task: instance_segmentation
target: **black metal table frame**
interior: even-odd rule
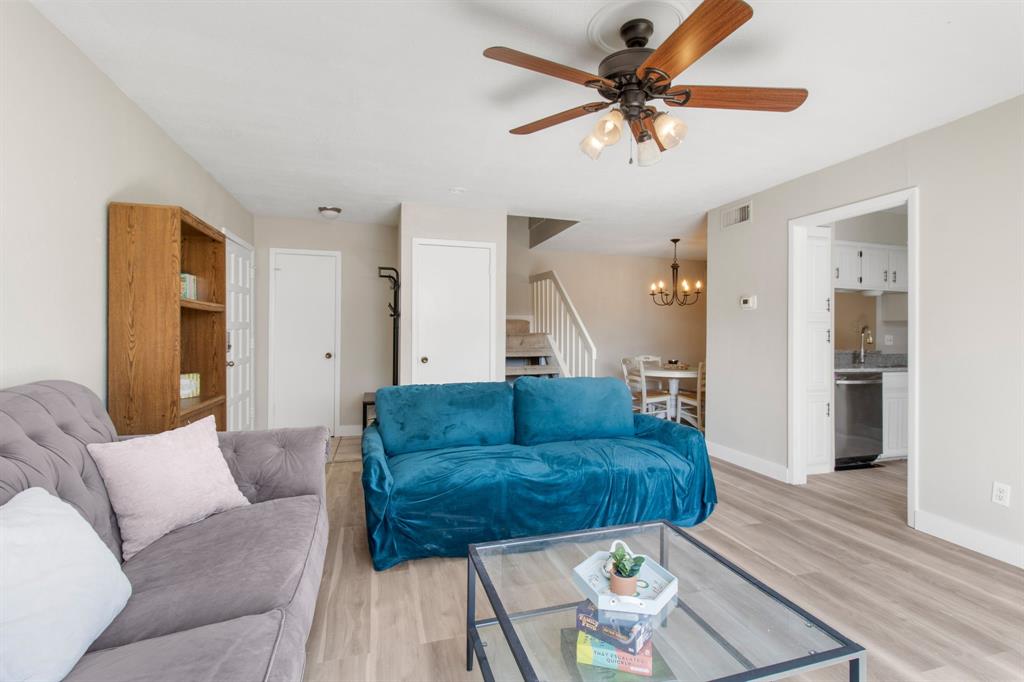
[[[775,679],[848,661],[850,682],[865,682],[867,651],[863,647],[795,604],[671,522],[661,520],[648,522],[469,545],[467,563],[467,671],[472,671],[474,654],[480,663],[481,673],[486,682],[493,682],[494,678],[477,627],[498,624],[525,682],[541,682],[512,624],[514,620],[576,607],[577,602],[513,613],[507,612],[484,566],[479,551],[495,547],[507,548],[547,540],[562,540],[656,527],[660,528],[660,563],[667,568],[669,564],[667,531],[674,532],[681,537],[772,599],[786,607],[840,643],[840,647],[822,652],[817,652],[767,666],[754,667],[723,637],[678,598],[676,606],[682,609],[744,665],[751,666],[748,670],[719,678],[714,682],[744,682],[754,680]],[[480,581],[495,614],[494,618],[476,620],[475,605],[477,576]]]

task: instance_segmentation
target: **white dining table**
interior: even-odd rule
[[[684,368],[677,366],[662,365],[658,367],[650,366],[644,366],[644,373],[647,378],[668,379],[669,391],[671,398],[669,405],[669,416],[675,420],[678,403],[677,399],[681,379],[695,379],[699,376],[697,368]],[[632,373],[639,377],[639,371]]]

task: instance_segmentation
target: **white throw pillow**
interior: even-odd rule
[[[96,463],[104,482],[120,528],[123,559],[127,561],[144,548],[170,531],[199,521],[213,514],[249,504],[235,482],[219,447],[214,417],[210,416],[189,425],[153,436],[140,437],[118,442],[89,444],[88,449]]]
[[[33,487],[20,492],[0,508],[0,681],[9,682],[61,680],[69,673],[91,644],[123,609],[131,593],[131,585],[113,554],[93,528],[72,506],[41,488]]]

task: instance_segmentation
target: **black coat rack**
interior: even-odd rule
[[[392,385],[398,385],[399,361],[399,334],[400,316],[399,301],[400,283],[399,272],[395,267],[378,266],[378,277],[389,280],[393,295],[393,302],[388,304],[389,312],[393,322]]]

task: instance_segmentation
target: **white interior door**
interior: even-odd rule
[[[253,370],[254,337],[253,332],[253,288],[254,274],[253,251],[249,245],[236,241],[229,236],[227,240],[227,357],[227,419],[229,431],[254,429]]]
[[[334,434],[338,418],[338,397],[340,389],[340,282],[341,252],[270,249],[270,275],[268,417],[270,428],[324,425]]]
[[[809,228],[806,243],[806,264],[803,308],[805,320],[803,346],[805,353],[803,380],[805,414],[804,449],[808,474],[821,473],[833,470],[833,408],[832,403],[834,352],[832,325],[832,261],[830,232],[828,228]]]
[[[412,359],[411,376],[414,383],[444,383],[494,380],[495,354],[495,295],[496,289],[495,244],[487,242],[459,242],[413,239],[412,257],[413,279],[412,302]]]

